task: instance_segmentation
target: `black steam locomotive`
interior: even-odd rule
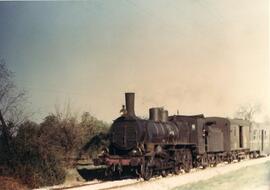
[[[169,116],[168,111],[161,108],[149,108],[149,119],[143,119],[136,117],[134,110],[134,105],[135,93],[125,93],[126,103],[126,108],[122,109],[123,115],[116,119],[113,123],[109,132],[110,140],[110,144],[107,150],[94,161],[95,165],[107,165],[106,175],[120,175],[126,170],[132,172],[143,179],[148,180],[154,175],[160,175],[165,176],[170,173],[178,174],[182,171],[189,172],[191,168],[212,166],[225,161],[230,162],[234,160],[240,160],[249,157],[257,157],[263,153],[270,154],[270,132],[267,128],[253,127],[251,123],[247,121],[238,119],[230,119],[218,117],[205,117],[201,114],[192,116],[177,115]]]

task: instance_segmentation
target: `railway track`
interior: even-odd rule
[[[64,187],[52,188],[49,190],[65,190],[70,189],[70,190],[74,189],[78,190],[82,188],[83,189],[87,189],[82,187],[89,187],[89,189],[94,190],[107,190],[111,189],[122,188],[141,183],[144,183],[144,180],[140,179],[134,179],[124,178],[120,180],[108,181],[100,181],[91,183],[76,185],[68,187]],[[161,179],[162,177],[158,176],[160,177],[155,177],[150,180],[151,181],[155,181]],[[191,172],[193,172],[201,169],[192,169]],[[178,176],[183,175],[186,173],[183,173]],[[124,183],[126,184],[123,184]]]
[[[50,188],[50,190],[66,190],[71,189],[69,190],[76,189],[80,189],[86,187],[92,190],[107,190],[112,189],[125,187],[139,183],[143,182],[138,180],[130,182],[120,185],[124,182],[121,180],[118,181],[104,181],[87,184],[84,184],[76,185],[68,187],[64,187]],[[114,186],[113,183],[116,183]]]
[[[122,188],[127,187],[131,185],[135,185],[140,183],[144,183],[145,181],[141,179],[121,179],[123,180],[107,181],[101,181],[95,182],[88,184],[89,183],[85,184],[76,185],[68,187],[55,188],[49,189],[52,190],[66,190],[70,189],[70,190],[74,189],[78,190],[83,189],[87,189],[85,188],[89,187],[89,190],[106,190]],[[193,168],[189,173],[192,173],[197,172],[203,170],[199,168]],[[158,176],[159,177],[154,177],[149,181],[155,181],[164,178],[164,177]],[[174,175],[170,174],[169,176],[179,176],[183,175],[188,174],[188,173],[182,173],[178,175]],[[123,184],[124,183],[126,184]]]
[[[64,190],[76,188],[88,186],[91,186],[99,184],[106,183],[104,180],[104,182],[100,181],[102,182],[97,182],[84,184],[76,185],[68,187],[62,187],[52,188],[49,190]]]
[[[95,182],[93,183],[89,183],[77,185],[72,186],[68,187],[58,187],[50,189],[52,190],[61,190],[64,189],[62,190],[67,189],[71,189],[81,187],[90,186],[103,183],[105,182]]]

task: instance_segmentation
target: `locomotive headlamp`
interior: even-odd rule
[[[139,152],[135,149],[133,149],[132,152],[132,154],[137,154]]]
[[[140,148],[139,147],[137,147],[135,148],[131,151],[132,156],[133,155],[142,155],[142,152]]]

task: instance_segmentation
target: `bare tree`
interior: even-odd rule
[[[25,92],[23,91],[18,90],[18,89],[14,83],[14,76],[12,72],[8,69],[4,60],[0,58],[0,110],[2,117],[6,119],[6,121],[10,121],[15,122],[20,119],[17,117],[22,116],[23,109],[22,105],[25,100]]]
[[[249,104],[241,106],[235,114],[236,117],[239,118],[250,121],[253,121],[254,120],[254,116],[261,111],[261,107],[260,104]]]
[[[0,136],[2,136],[2,142],[3,144],[6,148],[7,153],[11,153],[10,145],[12,133],[16,127],[16,122],[23,119],[22,118],[23,114],[22,106],[21,106],[23,101],[25,97],[25,93],[18,90],[15,85],[13,81],[13,73],[7,68],[4,60],[0,58]]]

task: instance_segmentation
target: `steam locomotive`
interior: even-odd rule
[[[121,176],[124,171],[132,172],[145,180],[149,180],[154,175],[160,175],[165,176],[170,173],[178,174],[183,171],[189,172],[191,168],[213,166],[225,161],[230,162],[243,159],[250,157],[254,158],[264,154],[270,154],[270,131],[267,127],[257,126],[245,120],[237,119],[231,119],[219,117],[204,117],[204,114],[191,116],[179,115],[175,115],[169,116],[167,110],[158,107],[149,109],[149,119],[141,119],[135,115],[134,107],[135,93],[125,93],[126,108],[122,109],[123,114],[114,121],[109,132],[110,144],[107,150],[102,153],[98,158],[94,160],[94,165],[107,165],[106,175],[116,176],[115,175]]]

